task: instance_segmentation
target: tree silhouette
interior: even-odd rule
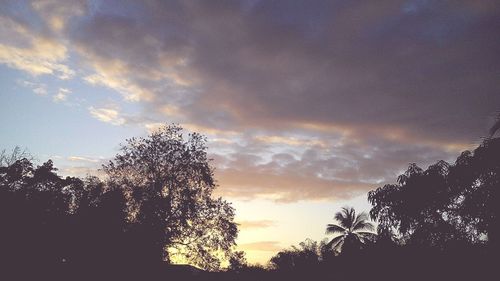
[[[500,177],[500,138],[488,138],[477,148],[473,151],[464,151],[452,165],[442,160],[424,170],[414,164],[410,165],[406,172],[398,177],[398,184],[389,184],[368,193],[368,199],[373,206],[370,212],[373,219],[378,219],[380,225],[386,230],[390,231],[394,230],[404,244],[416,244],[445,250],[458,243],[473,244],[483,244],[486,236],[489,246],[498,245],[499,235],[497,231],[499,227]]]
[[[449,185],[449,175],[453,166],[444,161],[439,161],[425,170],[414,164],[410,165],[404,174],[399,176],[396,184],[389,184],[374,191],[369,192],[368,198],[373,206],[371,213],[373,219],[378,218],[381,227],[388,231],[397,230],[404,243],[443,248],[450,241],[463,241],[468,239],[466,230],[456,212],[461,199],[460,192]]]
[[[21,149],[21,147],[17,146],[9,152],[5,149],[1,150],[0,153],[0,167],[5,167],[9,166],[13,164],[17,161],[19,160],[26,159],[30,161],[33,161],[33,156],[29,153],[27,149]]]
[[[245,252],[241,251],[234,251],[231,256],[229,260],[229,269],[236,272],[239,272],[248,267],[248,263],[245,256]]]
[[[309,239],[304,240],[306,241],[300,242],[298,246],[292,246],[291,248],[283,250],[279,252],[270,259],[270,266],[275,270],[282,272],[294,272],[294,273],[314,270],[314,267],[318,265],[321,258],[323,244],[316,241]]]
[[[7,269],[9,265],[22,264],[31,265],[56,264],[61,262],[67,255],[67,227],[70,196],[63,191],[70,186],[73,180],[72,178],[62,179],[55,173],[56,170],[50,160],[35,168],[31,162],[25,158],[17,161],[8,166],[0,167],[0,223],[1,227],[0,236],[0,263]]]
[[[465,152],[458,158],[449,175],[449,182],[459,195],[460,202],[457,206],[456,211],[457,215],[463,220],[465,226],[475,239],[473,242],[480,242],[482,235],[487,235],[488,245],[498,249],[500,246],[500,234],[498,230],[500,225],[500,138],[494,138],[486,140],[477,148],[472,152]]]
[[[126,194],[131,224],[130,233],[136,236],[139,243],[134,244],[136,254],[142,261],[155,262],[164,260],[168,262],[174,252],[182,255],[190,262],[207,269],[215,269],[219,267],[221,253],[229,257],[237,234],[237,227],[234,221],[234,210],[230,204],[220,198],[211,198],[215,185],[213,170],[207,157],[205,138],[195,133],[189,135],[186,141],[183,137],[182,128],[176,125],[162,127],[145,138],[132,138],[121,148],[121,152],[103,168],[109,177],[109,185],[120,187]]]
[[[343,253],[349,253],[356,249],[358,249],[371,238],[376,234],[371,231],[375,231],[375,226],[370,222],[367,214],[363,212],[359,214],[351,207],[343,207],[340,211],[335,214],[334,218],[339,224],[328,224],[326,230],[326,234],[341,234],[333,238],[327,245],[336,251]]]
[[[489,132],[489,136],[490,138],[494,136],[496,132],[500,130],[500,113],[499,113],[496,118],[496,120],[492,127],[490,128]]]

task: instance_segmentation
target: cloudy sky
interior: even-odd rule
[[[451,160],[463,150],[474,147],[486,133],[500,107],[500,4],[496,1],[346,1],[153,1],[0,1],[0,148],[25,147],[42,162],[51,157],[64,175],[82,175],[95,172],[102,162],[116,154],[120,143],[131,136],[144,136],[162,123],[178,123],[188,130],[207,135],[219,186],[217,193],[234,203],[241,229],[238,242],[250,261],[263,263],[280,249],[308,238],[323,240],[325,226],[342,205],[352,205],[360,210],[369,210],[365,192],[392,181],[411,162],[426,166],[440,159]]]

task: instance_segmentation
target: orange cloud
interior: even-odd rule
[[[242,230],[253,229],[266,228],[271,227],[276,225],[276,222],[272,220],[246,220],[237,222],[239,225],[239,229]]]
[[[247,251],[259,251],[272,252],[276,252],[282,249],[282,248],[279,241],[261,241],[257,242],[247,243],[239,245],[238,244],[238,248]]]

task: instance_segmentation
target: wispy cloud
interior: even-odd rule
[[[105,108],[107,107],[100,108],[96,108],[92,106],[88,108],[88,109],[91,115],[95,118],[103,122],[109,123],[113,125],[121,125],[125,124],[126,120],[125,118],[121,117],[119,110],[115,108]]]
[[[51,37],[38,33],[24,24],[7,17],[0,15],[0,34],[3,38],[0,42],[0,63],[6,64],[10,67],[25,71],[33,75],[48,74],[54,75],[62,79],[69,79],[76,73],[65,64],[68,56],[68,51],[66,46],[62,43]],[[4,40],[9,37],[9,40]]]
[[[245,230],[248,229],[255,229],[266,228],[274,226],[276,226],[276,221],[270,220],[243,220],[245,221],[240,221],[236,222],[239,224],[239,229]]]
[[[67,96],[71,93],[72,93],[72,91],[66,88],[59,88],[58,93],[53,96],[53,100],[56,102],[66,101],[67,100]]]
[[[82,178],[90,175],[91,176],[103,177],[106,175],[102,171],[97,168],[99,167],[81,166],[66,166],[64,165],[59,167],[59,172],[61,175],[78,177]]]
[[[67,23],[71,18],[81,16],[85,14],[86,8],[86,1],[84,0],[56,1],[58,0],[39,0],[30,3],[34,10],[38,12],[42,19],[52,31],[57,32],[62,32],[66,27]]]
[[[70,161],[80,162],[84,162],[97,163],[102,161],[102,159],[100,158],[94,158],[78,156],[71,156],[67,158]]]
[[[238,248],[248,251],[261,251],[272,252],[276,252],[282,249],[282,248],[279,241],[261,241],[257,242],[247,243],[239,245],[238,244]]]
[[[43,96],[47,95],[47,87],[45,84],[36,82],[32,82],[24,80],[19,80],[18,83],[19,84],[25,87],[32,89],[32,90],[36,95]]]

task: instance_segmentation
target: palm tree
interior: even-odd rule
[[[326,234],[341,234],[333,238],[327,245],[329,247],[337,251],[348,252],[355,248],[359,249],[367,240],[375,235],[375,225],[369,221],[368,215],[364,212],[357,215],[353,207],[343,207],[341,211],[336,213],[334,218],[339,224],[328,224],[326,230]]]

